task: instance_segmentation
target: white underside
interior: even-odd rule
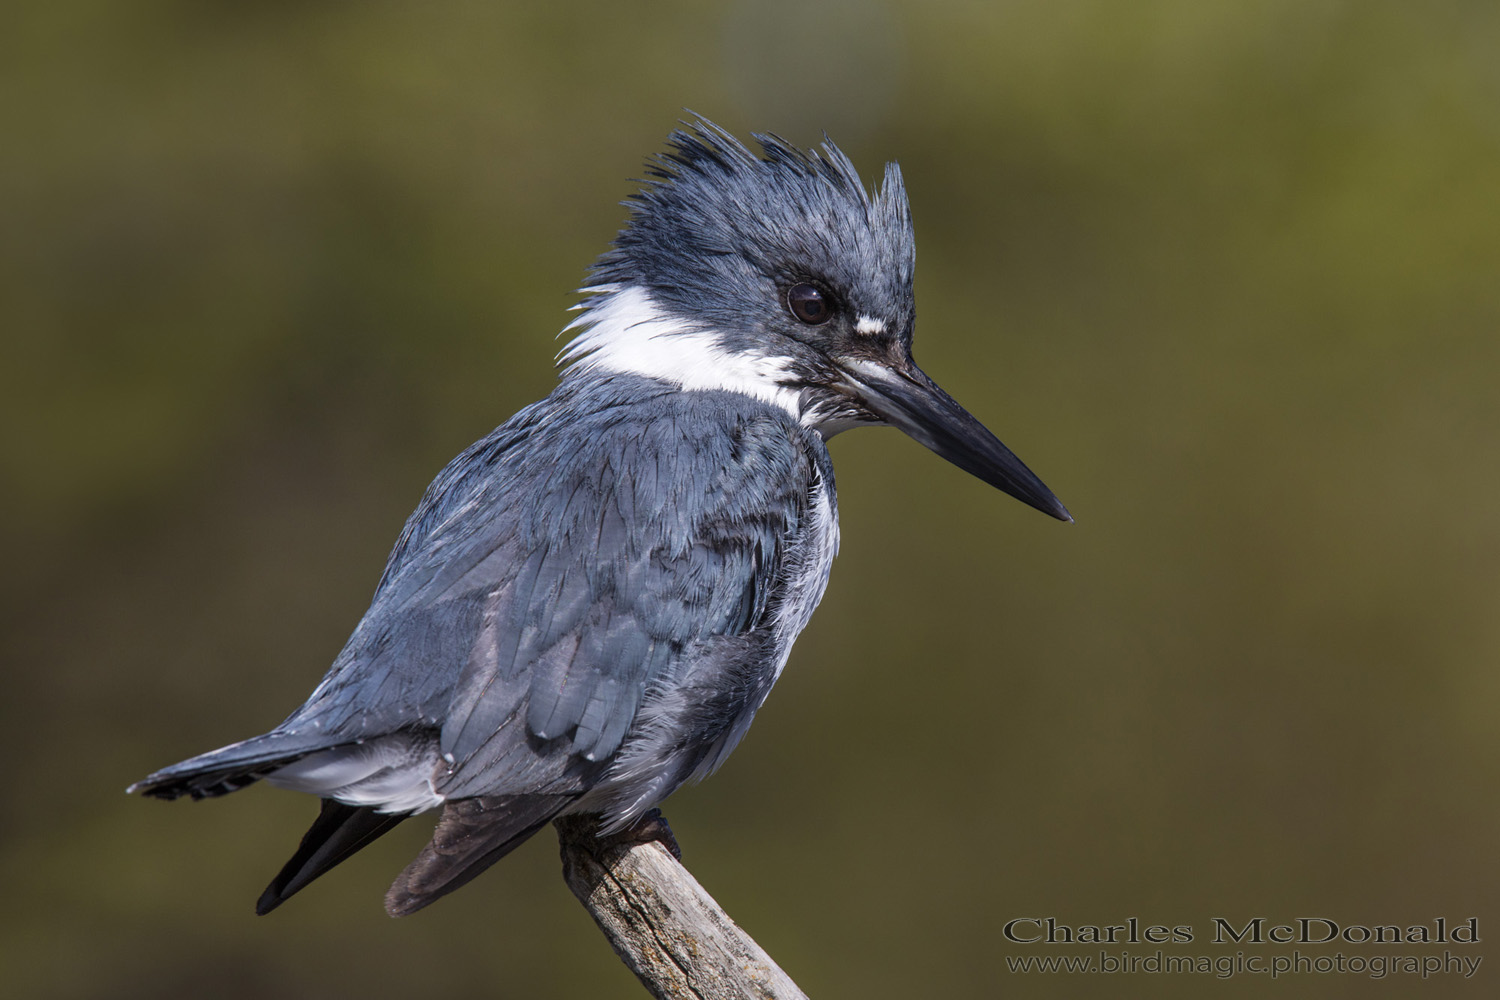
[[[314,753],[279,769],[265,779],[272,785],[334,799],[348,805],[373,806],[383,813],[415,813],[440,805],[446,799],[434,789],[434,776],[438,769],[439,759],[435,741],[414,738],[405,734],[394,735]]]
[[[809,535],[799,554],[799,564],[780,608],[774,626],[777,646],[781,651],[775,670],[775,678],[779,679],[789,657],[793,642],[807,625],[825,591],[839,543],[839,526],[828,484],[819,477],[813,489]]]
[[[558,356],[562,362],[597,371],[636,375],[668,381],[686,390],[720,390],[741,393],[781,408],[800,420],[800,393],[780,384],[788,373],[780,360],[724,349],[719,337],[711,330],[694,327],[663,312],[646,291],[634,286],[619,288],[608,286],[586,290],[601,296],[585,306],[585,312],[563,330],[582,330]]]

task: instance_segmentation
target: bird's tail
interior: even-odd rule
[[[385,908],[391,916],[407,916],[467,883],[529,838],[577,799],[574,795],[534,795],[467,798],[447,802],[431,841],[395,880],[385,898]]]
[[[264,891],[256,904],[256,915],[265,915],[317,878],[387,832],[406,818],[408,814],[385,814],[369,806],[352,806],[324,798],[319,816],[304,835],[298,849]]]
[[[128,787],[127,792],[171,800],[186,795],[199,799],[227,794],[253,783],[278,769],[311,753],[328,748],[331,744],[327,737],[274,731],[200,755],[158,771]]]

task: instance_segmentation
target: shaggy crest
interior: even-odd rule
[[[909,300],[914,264],[914,242],[907,198],[898,165],[888,163],[880,189],[871,196],[848,157],[829,139],[816,150],[801,150],[773,134],[755,134],[761,157],[719,126],[700,118],[670,135],[667,149],[650,160],[645,185],[623,203],[632,211],[627,224],[591,271],[585,311],[601,303],[598,297],[634,285],[674,312],[734,326],[735,298],[750,302],[769,285],[814,277],[855,290],[876,282],[882,300]],[[586,313],[574,327],[589,323]]]

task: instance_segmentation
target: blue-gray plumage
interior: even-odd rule
[[[386,895],[390,913],[407,914],[468,881],[559,814],[596,813],[605,832],[627,827],[686,781],[714,770],[742,737],[823,593],[837,544],[837,509],[826,438],[856,424],[893,424],[968,471],[1055,517],[1068,515],[1036,477],[911,361],[913,244],[905,193],[894,164],[873,198],[835,146],[810,154],[763,136],[760,159],[720,129],[702,120],[672,138],[613,246],[597,263],[559,387],[459,455],[431,484],[395,546],[369,609],[309,700],[273,731],[158,771],[131,789],[162,798],[218,796],[258,780],[320,795],[324,810],[256,907],[263,914],[410,814],[442,807],[433,839]]]

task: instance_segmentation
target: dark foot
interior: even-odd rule
[[[633,825],[617,835],[620,840],[638,843],[657,842],[667,849],[679,862],[683,853],[666,819],[659,808],[653,808],[646,813]]]

